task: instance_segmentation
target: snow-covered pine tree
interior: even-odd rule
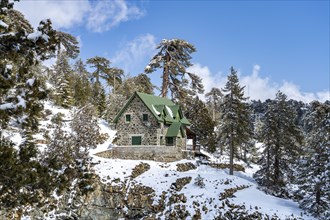
[[[32,206],[39,205],[41,196],[46,196],[50,194],[48,168],[37,159],[39,155],[33,139],[33,132],[38,131],[38,125],[39,115],[43,109],[41,101],[47,96],[43,84],[37,69],[39,62],[55,56],[57,42],[56,31],[52,29],[52,25],[50,20],[45,20],[41,21],[35,32],[30,24],[19,11],[13,9],[13,1],[4,0],[0,0],[0,83],[1,87],[0,92],[0,119],[1,129],[5,129],[10,121],[10,126],[15,126],[23,136],[23,141],[16,149],[12,149],[11,144],[5,143],[1,137],[0,146],[5,145],[6,149],[0,152],[7,154],[9,161],[1,155],[1,162],[9,162],[4,168],[1,164],[0,174],[5,180],[0,183],[1,187],[0,205],[2,210],[13,208],[24,210],[25,205]]]
[[[151,60],[145,68],[145,73],[151,73],[155,71],[160,68],[163,71],[162,78],[161,96],[166,98],[169,89],[171,93],[172,100],[177,102],[181,102],[185,99],[185,95],[187,94],[187,85],[189,81],[189,90],[193,90],[195,94],[196,93],[203,93],[204,91],[202,83],[200,77],[193,73],[186,72],[188,71],[185,69],[193,65],[190,63],[191,56],[190,54],[196,51],[195,47],[191,44],[186,41],[179,39],[170,39],[172,40],[163,39],[159,45],[157,46],[158,52]],[[184,78],[188,75],[188,79]],[[183,87],[186,87],[184,90]]]
[[[263,119],[263,124],[260,136],[260,140],[264,145],[264,149],[261,160],[261,169],[255,173],[254,177],[258,184],[267,192],[273,195],[281,197],[289,197],[287,184],[292,183],[293,179],[293,168],[298,158],[301,145],[303,141],[303,137],[299,128],[295,123],[296,116],[296,112],[288,103],[286,95],[279,91],[276,95],[276,98],[270,103]]]
[[[102,141],[100,137],[100,129],[98,125],[97,118],[95,112],[96,112],[95,108],[91,105],[87,105],[75,111],[73,117],[71,124],[72,132],[74,140],[74,154],[76,159],[83,160],[87,160],[89,156],[89,150],[97,147],[97,144],[101,143]]]
[[[60,31],[56,31],[55,37],[56,39],[56,46],[57,54],[61,53],[61,52],[65,51],[66,56],[72,59],[76,59],[79,54],[79,43],[77,39],[73,36],[71,34]]]
[[[247,103],[246,102],[247,98],[244,95],[244,87],[240,86],[236,70],[231,66],[231,71],[228,76],[228,80],[223,90],[222,90],[224,95],[220,113],[221,117],[219,123],[219,138],[220,148],[224,148],[224,150],[229,151],[230,161],[230,174],[233,175],[233,161],[234,157],[244,159],[246,147],[250,144],[250,140],[252,136],[252,132],[250,124],[250,111]]]
[[[306,142],[306,151],[299,164],[297,182],[299,189],[296,193],[301,199],[298,201],[301,207],[320,219],[330,219],[330,105],[326,103],[321,103],[317,101],[312,102],[310,111],[307,115],[306,120],[310,129],[307,134]]]
[[[66,54],[65,52],[60,52],[58,55],[56,62],[53,68],[53,79],[57,78],[56,79],[55,86],[53,93],[55,104],[59,105],[63,107],[67,108],[73,105],[74,102],[73,97],[74,93],[73,89],[74,85],[73,78],[73,71],[70,64],[69,63],[69,58]]]
[[[1,85],[0,98],[1,127],[6,127],[9,119],[16,119],[19,124],[25,123],[25,130],[29,127],[35,131],[36,124],[27,122],[27,120],[36,117],[40,113],[42,106],[39,101],[45,97],[45,92],[33,69],[42,60],[46,59],[54,54],[53,41],[55,31],[51,27],[51,22],[47,20],[41,22],[36,32],[33,32],[33,28],[20,12],[12,9],[12,4],[7,1],[1,1],[0,16],[1,25],[0,28],[1,43],[0,52],[0,81]],[[35,122],[34,119],[29,122]]]

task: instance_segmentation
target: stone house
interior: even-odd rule
[[[117,130],[116,147],[113,147],[113,156],[118,158],[129,159],[148,159],[160,161],[172,161],[184,158],[184,152],[186,149],[186,127],[190,125],[190,122],[185,118],[181,108],[170,100],[166,98],[135,92],[120,111],[115,118],[114,121]]]

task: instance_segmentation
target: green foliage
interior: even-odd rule
[[[299,203],[301,207],[320,219],[329,219],[330,215],[330,140],[330,105],[326,103],[323,104],[317,101],[311,102],[311,108],[306,117],[306,122],[310,125],[310,129],[307,135],[307,142],[304,154],[301,159],[298,168],[297,178],[295,183],[298,184],[299,188],[295,193],[299,198]]]
[[[68,33],[63,32],[61,31],[57,31],[55,35],[57,47],[57,50],[58,54],[61,53],[62,45],[65,49],[65,52],[67,56],[74,59],[75,57],[76,59],[79,54],[79,47],[78,45],[79,43],[75,37]]]
[[[231,165],[234,157],[241,159],[247,160],[246,155],[250,145],[252,134],[252,129],[250,119],[250,115],[251,113],[247,103],[246,102],[247,98],[244,95],[244,87],[240,87],[236,69],[235,71],[233,67],[231,67],[231,72],[229,76],[228,75],[228,80],[223,91],[224,95],[222,105],[221,103],[220,120],[218,129],[219,131],[219,138],[220,150],[221,154],[225,150],[230,152]]]
[[[299,153],[303,138],[300,130],[295,123],[296,113],[289,105],[285,94],[278,92],[274,101],[270,103],[264,117],[260,137],[261,137],[260,141],[264,143],[264,149],[261,161],[261,169],[257,171],[254,177],[260,186],[269,193],[277,196],[288,197],[287,184],[292,182],[294,177],[293,170],[293,166],[299,157]]]
[[[188,120],[192,122],[191,129],[196,135],[197,137],[197,142],[201,145],[205,147],[209,152],[214,152],[216,147],[216,136],[214,132],[215,123],[212,119],[210,114],[204,103],[196,96],[195,98],[190,100],[188,98],[186,101],[185,110],[185,114],[188,119]]]
[[[130,77],[123,81],[123,82],[117,89],[116,94],[119,94],[125,96],[127,100],[128,99],[135,93],[133,92],[140,92],[148,94],[154,94],[153,90],[156,88],[151,82],[149,77],[145,74],[142,73],[134,77]]]
[[[74,91],[74,84],[73,71],[70,64],[68,59],[69,59],[68,55],[64,52],[62,52],[58,54],[56,62],[51,73],[51,80],[53,83],[55,88],[52,95],[54,100],[55,104],[63,107],[68,108],[73,105],[74,101],[73,99]]]
[[[92,88],[90,82],[89,83],[88,73],[84,64],[82,61],[83,60],[79,60],[75,63],[74,67],[73,82],[74,95],[73,97],[75,106],[84,106],[90,103],[90,101],[92,98]]]
[[[18,151],[14,148],[14,144],[8,140],[2,137],[0,132],[0,186],[1,184],[0,193],[0,205],[4,210],[7,209],[19,208],[29,204],[30,205],[40,203],[41,196],[48,196],[51,190],[48,168],[44,166],[35,159],[37,153],[36,148],[27,136],[20,146]]]
[[[90,64],[91,67],[95,68],[95,70],[91,75],[91,79],[93,79],[95,84],[96,83],[100,84],[100,78],[104,79],[109,86],[112,86],[113,90],[120,84],[122,83],[122,78],[124,74],[123,70],[120,69],[115,67],[110,67],[111,62],[107,59],[103,57],[96,56],[87,60],[87,64]]]
[[[220,107],[222,100],[223,95],[220,89],[216,88],[212,88],[211,91],[205,94],[206,100],[206,104],[210,112],[212,112],[212,120],[216,122],[218,121],[220,116],[219,115]]]
[[[125,104],[127,100],[128,99],[124,96],[120,94],[110,94],[107,101],[107,105],[105,115],[105,119],[110,123],[112,123],[116,116]]]
[[[94,107],[90,105],[81,108],[75,111],[70,125],[72,132],[68,132],[63,129],[64,123],[62,123],[58,116],[54,117],[58,123],[56,125],[53,133],[48,141],[49,143],[46,150],[43,161],[51,170],[52,184],[58,188],[57,194],[61,194],[68,190],[75,179],[77,186],[81,189],[80,193],[85,193],[92,189],[92,181],[93,175],[90,169],[90,161],[89,150],[95,148],[102,140],[97,121],[95,115],[96,111]]]
[[[96,82],[96,83],[93,84],[92,91],[93,97],[92,104],[96,107],[98,114],[99,117],[104,117],[104,115],[106,108],[106,97],[104,89],[101,84]]]

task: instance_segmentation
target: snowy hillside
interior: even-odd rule
[[[187,219],[191,219],[198,211],[201,219],[213,219],[227,212],[232,212],[234,206],[237,211],[244,210],[247,214],[259,213],[280,219],[315,219],[304,214],[303,210],[299,209],[298,204],[292,201],[271,196],[257,189],[257,186],[252,177],[252,173],[256,170],[248,167],[245,172],[235,172],[232,177],[227,169],[221,169],[213,168],[208,165],[201,165],[195,160],[185,160],[169,163],[164,163],[152,161],[109,159],[99,157],[94,154],[111,149],[113,139],[115,138],[116,131],[112,130],[104,120],[98,120],[101,133],[109,135],[107,139],[95,149],[90,150],[90,155],[93,159],[92,161],[95,165],[93,169],[98,176],[103,184],[113,184],[116,182],[124,182],[128,184],[141,184],[154,190],[154,203],[173,204],[169,202],[173,193],[183,194],[184,199],[173,205],[166,206],[162,212],[157,213],[156,217],[162,219],[167,219],[164,213],[169,212],[176,207],[184,208],[190,214]],[[73,110],[64,109],[53,105],[52,103],[45,102],[45,110],[50,113],[41,123],[41,129],[50,129],[51,118],[58,113],[62,113],[64,121],[70,121]],[[141,163],[150,165],[150,168],[145,170],[139,175],[132,179],[132,172]],[[21,136],[13,131],[7,134],[15,143],[19,144],[21,140]],[[193,167],[184,171],[178,171],[179,164],[193,164]],[[188,180],[179,187],[175,186],[178,180]],[[43,140],[43,134],[39,133],[35,137],[39,140]],[[39,149],[43,150],[45,145],[40,141]],[[32,219],[28,215],[22,219]],[[47,219],[55,219],[56,217],[47,217]],[[70,131],[68,124],[65,128]],[[216,162],[216,157],[212,159]]]
[[[183,203],[191,214],[195,213],[194,201],[199,201],[201,205],[200,210],[202,219],[214,219],[220,213],[225,211],[218,208],[222,205],[221,195],[227,189],[233,188],[241,186],[247,187],[237,191],[229,201],[234,204],[242,206],[243,204],[251,213],[257,210],[260,212],[271,216],[275,214],[281,219],[294,218],[312,219],[314,218],[301,214],[304,212],[298,206],[298,204],[290,200],[283,199],[267,195],[263,192],[257,189],[257,185],[250,176],[242,172],[235,172],[233,176],[229,175],[227,170],[213,168],[207,165],[203,165],[197,166],[197,169],[184,172],[178,172],[176,165],[189,162],[196,164],[196,161],[184,160],[171,163],[165,163],[150,161],[131,160],[107,159],[93,156],[95,162],[99,163],[95,167],[96,173],[100,176],[103,183],[110,183],[118,178],[122,181],[129,179],[134,167],[143,162],[150,165],[150,169],[136,178],[134,180],[155,190],[156,196],[160,199],[163,191],[167,191],[171,190],[171,186],[177,179],[187,177],[192,177],[192,181],[179,192],[184,194],[187,198],[187,202]],[[202,188],[194,183],[199,174],[206,186]],[[203,205],[208,208],[203,211]],[[175,207],[167,207],[167,209],[172,209]]]
[[[98,157],[93,154],[106,150],[111,144],[111,142],[107,142],[92,151],[93,161],[97,164],[94,169],[101,179],[103,183],[110,183],[118,178],[122,181],[129,179],[133,169],[140,163],[146,163],[150,165],[150,169],[136,178],[135,179],[137,182],[154,189],[159,200],[163,191],[171,190],[171,184],[180,178],[188,177],[192,177],[192,181],[183,188],[180,192],[185,194],[188,199],[185,204],[190,213],[194,213],[194,206],[193,201],[196,199],[207,207],[208,211],[203,211],[201,206],[202,219],[212,219],[219,215],[220,210],[218,208],[221,204],[220,195],[227,189],[234,188],[240,186],[246,186],[246,188],[237,191],[231,199],[230,197],[230,202],[237,205],[243,205],[252,211],[258,210],[259,212],[270,215],[276,214],[281,219],[292,218],[315,219],[304,214],[303,210],[299,209],[298,204],[290,200],[283,199],[268,195],[258,189],[256,184],[252,177],[252,175],[255,170],[251,168],[246,170],[246,172],[234,172],[234,176],[229,175],[228,169],[219,169],[213,168],[207,165],[199,165],[196,169],[185,172],[177,172],[177,164],[182,164],[190,162],[196,165],[197,160],[184,160],[171,163],[164,163],[152,161],[134,160],[108,159]],[[110,136],[111,141],[115,132],[108,127],[104,122],[101,122],[102,132],[107,132]],[[194,183],[198,176],[202,177],[205,186],[202,188]],[[166,207],[170,209],[174,207]]]

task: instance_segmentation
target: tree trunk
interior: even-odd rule
[[[234,134],[231,134],[230,149],[230,170],[229,174],[232,175],[233,175],[233,157],[234,153],[233,144],[233,139],[232,135]]]
[[[233,124],[233,117],[232,119],[231,124],[230,145],[230,170],[229,174],[232,175],[233,175],[233,164],[234,148],[233,131],[234,131]],[[231,90],[231,94],[230,107],[232,111],[232,103],[233,97],[233,93]]]
[[[170,60],[170,56],[167,52],[166,57],[166,62],[164,64],[163,74],[162,89],[161,96],[163,97],[167,97],[167,95],[169,84],[169,68],[168,64]]]

